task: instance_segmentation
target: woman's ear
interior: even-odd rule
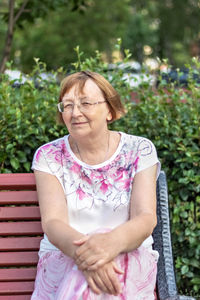
[[[106,119],[108,122],[112,120],[112,115],[110,111],[109,111]]]

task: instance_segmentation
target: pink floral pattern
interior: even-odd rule
[[[37,170],[37,164],[40,165],[43,159],[48,166],[49,171],[58,177],[65,189],[67,198],[69,203],[70,199],[75,196],[76,202],[76,209],[90,209],[94,204],[94,194],[98,196],[96,201],[108,202],[112,198],[111,204],[114,211],[122,205],[128,205],[130,197],[132,183],[135,172],[137,169],[137,163],[139,158],[136,153],[137,152],[130,149],[124,149],[127,147],[122,147],[122,151],[117,155],[113,161],[107,165],[97,168],[88,168],[79,164],[76,160],[74,160],[67,148],[64,139],[61,139],[45,145],[37,150],[33,165]],[[63,171],[67,169],[67,173]]]
[[[83,210],[89,219],[96,216],[98,222],[99,211],[106,207],[106,211],[107,219],[112,219],[115,213],[118,219],[121,214],[121,222],[127,221],[129,214],[129,209],[132,186],[135,174],[139,171],[152,165],[158,162],[156,151],[152,142],[145,138],[129,135],[121,132],[121,141],[115,154],[107,161],[99,165],[94,166],[90,166],[81,162],[71,151],[68,141],[68,136],[59,139],[42,146],[37,151],[35,155],[32,168],[50,173],[56,176],[62,185],[67,201],[69,215],[69,219],[73,225],[78,222],[81,216],[85,216]],[[99,225],[102,222],[100,215]],[[93,228],[98,230],[98,227]]]
[[[31,300],[123,300],[155,300],[156,298],[154,293],[156,280],[157,264],[157,260],[152,253],[142,246],[139,247],[139,248],[127,254],[121,254],[116,260],[116,262],[120,268],[124,271],[124,274],[118,276],[122,289],[122,293],[118,296],[106,294],[97,295],[89,288],[83,274],[77,268],[72,259],[69,258],[59,251],[48,252],[41,256],[38,265],[37,274],[34,293],[33,294]]]

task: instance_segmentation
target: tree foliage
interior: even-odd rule
[[[26,5],[16,24],[14,36],[15,36],[13,50],[11,54],[11,58],[17,67],[26,71],[32,70],[33,62],[33,57],[38,57],[45,61],[50,69],[69,64],[75,58],[73,48],[79,44],[86,54],[89,55],[96,49],[103,51],[109,60],[111,57],[111,46],[115,38],[121,37],[123,41],[123,48],[130,49],[133,58],[141,62],[150,57],[168,58],[170,65],[181,66],[186,62],[190,60],[191,56],[200,55],[200,38],[199,40],[200,28],[199,21],[200,17],[199,0],[166,0],[162,1],[154,0],[150,1],[144,0],[139,1],[133,0],[113,1],[99,0],[46,0],[42,1],[38,4],[38,0],[8,0],[15,2],[14,16],[16,16],[20,8],[26,1]],[[7,0],[2,0],[0,7],[0,32],[1,40],[5,38],[8,18]],[[150,46],[151,51],[144,53],[145,46]],[[1,43],[0,51],[3,51]]]
[[[199,26],[200,13],[199,0],[189,1],[191,0],[162,0],[164,1],[154,0],[150,1],[144,0],[141,1],[131,0],[132,10],[132,15],[129,27],[128,28],[128,33],[123,38],[125,47],[129,48],[133,54],[134,57],[139,57],[138,46],[143,53],[142,48],[146,43],[153,47],[153,57],[159,56],[160,59],[169,58],[170,64],[177,65],[183,64],[190,58],[191,44],[195,42],[199,44],[200,24]],[[197,54],[200,57],[200,46]],[[132,46],[130,43],[131,40]]]
[[[9,59],[12,46],[13,39],[14,33],[15,28],[18,27],[23,28],[24,22],[33,23],[37,17],[43,18],[47,15],[49,11],[54,10],[60,7],[67,7],[71,4],[72,5],[71,10],[78,10],[83,11],[87,5],[87,1],[91,0],[46,0],[42,1],[39,6],[37,0],[9,0],[7,6],[5,1],[3,1],[0,7],[0,10],[2,18],[7,24],[7,32],[1,61],[0,66],[0,72],[4,72],[6,63]]]
[[[38,5],[38,0],[14,0],[14,15],[17,16],[17,15],[22,8],[22,12],[17,20],[17,26],[22,28],[24,26],[24,22],[34,23],[37,18],[44,18],[50,11],[54,11],[61,7],[64,8],[70,9],[72,11],[78,10],[83,12],[88,6],[91,1],[92,0],[45,0],[41,1]],[[3,18],[7,23],[8,19],[9,13],[9,8],[8,11],[4,10],[3,16]],[[4,4],[4,9],[5,9],[5,2]]]
[[[68,8],[60,8],[55,11],[51,11],[45,19],[38,18],[34,24],[28,24],[21,32],[20,30],[16,32],[16,38],[14,44],[12,57],[14,57],[15,51],[19,48],[21,53],[20,60],[20,66],[27,72],[34,63],[33,57],[39,57],[41,60],[46,62],[49,69],[55,69],[60,66],[66,67],[68,65],[76,58],[75,53],[73,49],[79,44],[81,48],[87,55],[91,55],[97,49],[105,52],[108,56],[111,55],[111,51],[113,40],[122,35],[125,29],[124,22],[125,24],[128,12],[128,1],[115,0],[109,3],[109,10],[107,0],[100,1],[93,1],[81,15],[78,11],[71,12]]]

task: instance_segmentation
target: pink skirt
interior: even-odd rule
[[[116,259],[116,263],[125,272],[122,275],[118,275],[122,288],[122,292],[120,295],[116,296],[108,294],[102,294],[98,295],[92,292],[88,285],[82,272],[78,270],[72,259],[63,254],[61,251],[55,251],[45,252],[40,258],[38,264],[34,291],[30,300],[156,300],[155,290],[157,267],[157,254],[141,245],[139,248],[129,253],[119,255]]]

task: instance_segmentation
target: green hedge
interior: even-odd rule
[[[162,164],[162,169],[167,173],[168,189],[172,226],[172,238],[178,285],[180,290],[189,295],[200,295],[200,209],[200,138],[200,89],[197,89],[193,86],[189,86],[187,92],[172,87],[164,91],[160,88],[156,91],[146,88],[138,91],[138,96],[141,102],[137,105],[129,104],[129,109],[126,118],[120,120],[111,127],[114,129],[120,129],[132,134],[148,137],[153,141],[156,147]],[[180,101],[184,98],[184,102]]]
[[[127,83],[121,80],[122,74],[120,70],[113,73],[111,79],[112,83],[120,93],[127,109],[127,116],[110,125],[111,129],[124,131],[131,134],[146,136],[153,141],[157,149],[162,165],[162,169],[166,171],[168,182],[171,218],[172,224],[172,238],[178,284],[178,288],[184,293],[190,295],[200,294],[200,276],[199,272],[200,250],[200,213],[199,209],[200,201],[200,167],[199,163],[200,143],[200,100],[200,87],[191,79],[186,90],[181,89],[162,81],[156,90],[146,83],[134,90],[141,102],[134,104],[130,99],[131,90]],[[30,172],[30,166],[35,149],[45,143],[66,134],[67,130],[60,125],[56,124],[55,118],[59,87],[56,81],[49,82],[40,80],[40,88],[36,88],[31,78],[34,75],[39,77],[39,71],[45,71],[45,65],[37,60],[35,69],[26,83],[18,88],[13,88],[11,83],[5,75],[1,77],[0,86],[0,173]],[[73,64],[74,70],[87,69],[103,73],[106,77],[110,76],[105,71],[106,65],[101,61],[101,56],[98,52],[91,58],[81,61],[82,54],[77,47],[78,61]],[[199,61],[195,61],[195,70],[200,69]],[[125,62],[129,57],[130,52],[126,51]]]

